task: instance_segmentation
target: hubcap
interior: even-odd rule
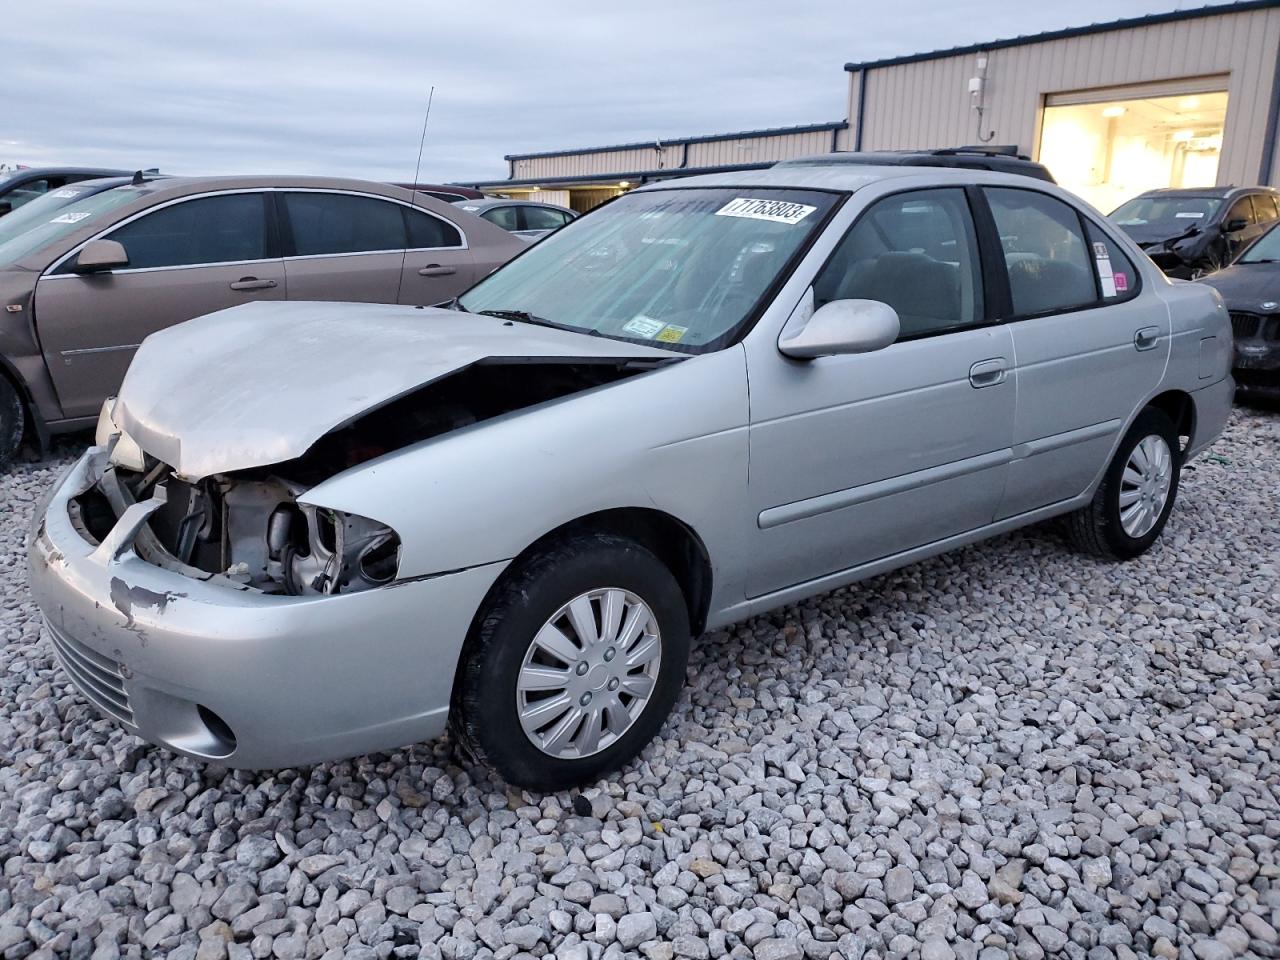
[[[1153,434],[1143,438],[1131,452],[1122,475],[1119,503],[1121,524],[1126,534],[1135,539],[1143,537],[1153,529],[1166,505],[1171,484],[1173,460],[1169,446],[1163,437]]]
[[[525,735],[541,752],[560,759],[586,758],[609,747],[629,729],[644,709],[653,692],[661,663],[661,636],[654,613],[640,597],[620,588],[607,587],[586,592],[569,601],[547,620],[530,643],[517,679],[516,699],[519,719]]]

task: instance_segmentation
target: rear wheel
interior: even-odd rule
[[[510,570],[491,595],[459,663],[450,718],[451,731],[466,751],[514,785],[538,789],[559,789],[596,779],[634,757],[661,727],[680,693],[691,640],[685,599],[671,571],[647,549],[629,540],[604,533],[574,536],[539,549]]]
[[[1167,415],[1155,408],[1147,408],[1137,417],[1122,441],[1091,503],[1068,517],[1068,530],[1075,546],[1088,553],[1119,560],[1131,559],[1146,551],[1162,532],[1175,501],[1180,477],[1181,457],[1176,429]]]
[[[22,441],[24,429],[24,408],[20,394],[10,381],[0,374],[0,468],[6,467],[18,450]]]

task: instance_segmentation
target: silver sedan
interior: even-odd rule
[[[1218,295],[1203,285],[1174,284],[1098,213],[1052,185],[985,171],[813,164],[668,182],[635,191],[560,230],[475,286],[448,309],[327,303],[257,303],[197,319],[149,337],[100,421],[97,441],[54,487],[30,537],[31,582],[62,664],[85,697],[136,734],[185,754],[240,767],[280,767],[395,747],[451,731],[463,748],[516,784],[551,789],[591,780],[633,758],[659,729],[681,692],[691,639],[704,631],[1047,517],[1063,516],[1078,547],[1120,561],[1150,549],[1171,515],[1182,465],[1220,434],[1232,401],[1230,325]]]

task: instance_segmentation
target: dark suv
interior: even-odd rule
[[[1015,146],[963,146],[965,147],[919,150],[868,151],[852,151],[818,155],[782,161],[778,165],[824,165],[835,163],[924,166],[990,170],[1029,176],[1052,183],[1056,182],[1047,167],[1018,152]]]
[[[1224,267],[1280,218],[1280,193],[1268,187],[1233,187],[1228,186],[1192,189],[1159,189],[1146,192],[1126,202],[1110,214],[1110,219],[1129,235],[1168,276],[1191,280]]]

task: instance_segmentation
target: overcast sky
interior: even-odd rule
[[[659,0],[623,5],[594,2],[426,2],[422,0],[175,0],[43,0],[6,19],[0,66],[0,163],[155,166],[172,173],[327,173],[385,179],[412,177],[428,89],[436,86],[420,179],[445,181],[506,176],[503,154],[837,120],[845,117],[846,63],[1174,9],[1176,0],[1075,0],[1071,4],[999,0],[897,0],[893,3],[831,0]]]

